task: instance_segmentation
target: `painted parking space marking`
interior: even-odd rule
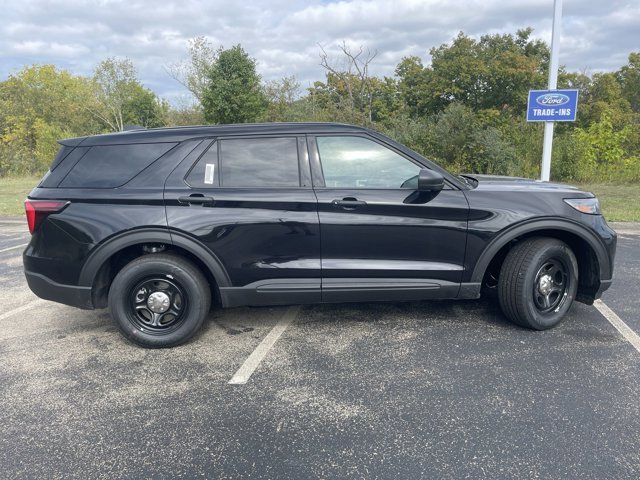
[[[251,376],[286,329],[296,318],[300,310],[299,306],[289,307],[277,323],[255,349],[227,383],[239,385],[246,384]]]
[[[18,245],[2,249],[0,249],[0,253],[1,253],[17,249],[25,247],[29,244],[28,243],[24,243]]]
[[[614,312],[601,300],[595,300],[594,305],[603,316],[611,323],[636,350],[640,353],[640,336],[634,331]]]
[[[1,321],[11,316],[25,311],[36,306],[41,303],[46,301],[41,299],[36,299],[25,304],[19,307],[13,309],[0,315],[0,321]]]

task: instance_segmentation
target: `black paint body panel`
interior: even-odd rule
[[[510,178],[475,176],[477,185],[471,185],[388,138],[366,129],[340,124],[268,124],[145,130],[66,140],[60,142],[72,149],[29,195],[30,199],[61,199],[71,202],[62,212],[49,215],[33,235],[23,257],[29,285],[39,296],[85,308],[94,308],[98,273],[107,260],[126,247],[152,243],[179,249],[200,260],[216,283],[223,306],[351,301],[416,300],[431,298],[473,298],[479,296],[481,279],[492,257],[515,237],[537,231],[558,230],[576,235],[592,247],[598,265],[601,285],[598,295],[611,283],[616,236],[600,215],[584,215],[571,208],[562,199],[593,196],[571,187]],[[191,188],[183,178],[216,138],[259,136],[292,136],[297,139],[301,184],[300,188]],[[437,193],[420,193],[407,189],[347,189],[325,188],[314,135],[343,134],[366,136],[427,168],[440,172],[445,177],[445,188]],[[119,188],[59,188],[89,146],[155,142],[176,143],[174,147]],[[354,197],[366,203],[348,211],[333,204],[334,200]],[[190,204],[178,199],[195,194],[213,198],[211,202]]]

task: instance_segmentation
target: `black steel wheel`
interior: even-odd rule
[[[161,253],[143,255],[123,267],[113,280],[109,293],[109,306],[112,316],[126,338],[137,344],[151,348],[170,347],[183,343],[193,336],[202,326],[211,304],[211,292],[206,278],[194,264],[178,255]]]
[[[182,287],[171,276],[153,276],[143,280],[132,289],[130,297],[130,320],[139,327],[147,330],[151,333],[157,332],[163,334],[173,329],[178,328],[181,322],[185,317],[185,313],[188,309],[188,299]]]
[[[551,258],[545,262],[537,271],[533,287],[533,298],[537,309],[544,314],[551,312],[560,307],[561,303],[566,300],[566,293],[570,279],[563,261],[556,258]]]
[[[575,255],[567,244],[555,238],[539,237],[524,240],[516,245],[510,250],[503,263],[499,274],[498,295],[501,307],[506,316],[515,323],[525,327],[540,330],[551,328],[561,321],[571,306],[576,295],[578,282],[578,269]]]

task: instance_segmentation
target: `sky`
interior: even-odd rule
[[[77,74],[89,75],[97,63],[107,57],[127,57],[134,61],[143,84],[174,104],[188,101],[188,92],[167,74],[166,67],[186,57],[188,39],[204,35],[216,46],[229,47],[239,43],[257,60],[258,71],[266,81],[294,74],[303,88],[325,76],[319,59],[320,45],[332,56],[343,41],[352,47],[362,47],[378,52],[371,68],[374,74],[390,76],[403,56],[416,55],[429,62],[429,49],[450,41],[460,30],[474,37],[487,33],[511,33],[528,26],[534,27],[534,36],[551,42],[553,0],[422,0],[386,1],[382,0],[322,1],[305,0],[260,2],[251,0],[229,1],[182,0],[178,2],[167,0],[0,0],[0,80],[20,70],[23,66],[34,63],[51,63]],[[625,63],[630,52],[640,50],[640,0],[564,0],[560,55],[560,63],[570,69],[590,73],[615,70]]]

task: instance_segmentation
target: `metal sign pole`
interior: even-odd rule
[[[560,40],[560,36],[562,9],[562,0],[554,0],[554,13],[552,29],[551,52],[548,79],[548,90],[557,90],[558,63]],[[545,122],[541,177],[541,181],[549,181],[550,175],[554,124],[553,120]]]

